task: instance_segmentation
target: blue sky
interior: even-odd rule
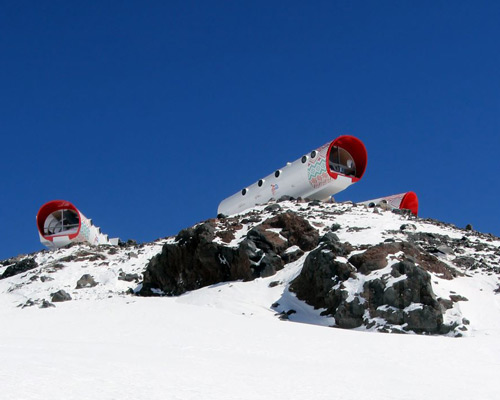
[[[298,157],[344,133],[359,137],[368,149],[368,168],[362,180],[337,196],[338,200],[360,201],[413,189],[420,198],[420,215],[500,235],[498,203],[499,198],[500,92],[500,3],[491,1],[377,1],[157,1],[48,2],[22,1],[0,1],[0,132],[1,138],[0,259],[41,249],[35,224],[37,209],[51,199],[70,200],[110,236],[147,241],[177,233],[180,229],[215,216],[219,201]]]

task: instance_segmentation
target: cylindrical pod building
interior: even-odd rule
[[[218,213],[228,215],[239,213],[256,205],[265,203],[273,198],[278,199],[284,195],[327,201],[334,195],[361,179],[365,171],[367,163],[367,153],[364,144],[357,138],[345,135],[341,136],[291,163],[249,186],[222,201],[218,208]]]
[[[387,205],[391,208],[396,209],[407,209],[411,211],[414,215],[418,215],[418,207],[419,205],[417,196],[414,192],[410,191],[404,193],[383,197],[359,203],[357,204],[362,204],[373,207],[378,205],[382,203]]]
[[[114,245],[118,244],[118,238],[113,239],[109,239],[108,235],[102,234],[100,228],[93,225],[92,220],[85,217],[72,203],[62,200],[54,200],[43,205],[38,212],[36,219],[41,243],[52,249],[62,247],[72,243],[77,243],[86,242],[94,245],[105,244],[109,244]]]

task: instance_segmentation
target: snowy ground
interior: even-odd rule
[[[500,337],[498,331],[470,338],[457,338],[386,334],[351,331],[280,321],[266,312],[252,315],[237,315],[223,309],[189,304],[179,299],[169,298],[121,299],[97,301],[68,302],[62,307],[41,310],[33,307],[19,312],[3,307],[0,313],[3,324],[0,336],[0,386],[2,399],[257,399],[404,399],[498,399],[497,377],[500,365]]]
[[[117,279],[120,273],[142,273],[149,258],[161,250],[164,240],[144,246],[120,249],[115,253],[105,249],[92,256],[92,248],[81,246],[35,255],[40,268],[0,281],[0,399],[193,399],[445,399],[499,399],[496,378],[500,369],[500,295],[494,292],[499,282],[498,275],[478,270],[456,279],[445,280],[433,275],[433,286],[437,296],[446,296],[452,291],[467,297],[470,301],[458,302],[455,310],[471,321],[468,336],[463,338],[390,334],[327,328],[333,322],[288,292],[287,285],[300,270],[304,258],[288,265],[274,276],[249,282],[229,282],[197,290],[178,297],[146,298],[132,296],[125,292],[138,284]],[[343,228],[337,232],[340,238],[355,243],[377,243],[390,236],[395,237],[405,218],[388,212],[376,214],[358,207],[334,218]],[[417,231],[438,233],[459,239],[465,232],[449,226],[439,226],[420,220],[414,220]],[[42,299],[50,300],[50,292],[65,289],[74,299],[46,309],[37,308]],[[75,289],[75,283],[83,274],[91,274],[99,284],[93,288]],[[278,301],[282,310],[295,309],[290,321],[281,321],[271,305]],[[482,240],[498,249],[499,240],[471,236],[470,240]],[[331,223],[309,211],[311,220],[328,227]],[[30,299],[37,301],[35,306],[20,308]],[[366,228],[360,231],[347,229],[352,226]],[[80,252],[80,258],[67,259]],[[289,205],[296,210],[303,206]]]

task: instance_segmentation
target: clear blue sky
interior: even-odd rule
[[[500,3],[493,1],[150,1],[5,1],[0,1],[0,132],[1,138],[0,259],[41,249],[34,220],[39,207],[51,199],[68,199],[111,236],[147,241],[177,233],[180,229],[215,216],[220,200],[341,134],[352,134],[364,141],[368,151],[368,166],[364,178],[336,198],[357,201],[410,190],[418,193],[421,215],[500,235],[499,215],[500,75]]]

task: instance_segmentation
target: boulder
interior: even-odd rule
[[[51,294],[51,301],[54,302],[61,302],[68,301],[72,300],[71,296],[65,291],[64,290],[60,290],[56,292]]]
[[[85,274],[77,281],[76,288],[76,289],[87,288],[95,287],[98,284],[90,274]]]
[[[213,241],[216,236],[216,220],[209,220],[192,228],[186,229],[178,233],[175,243],[169,243],[164,245],[161,253],[151,259],[144,274],[144,280],[139,295],[150,296],[158,289],[167,295],[179,295],[187,291],[222,282],[236,280],[248,281],[260,277],[272,276],[288,262],[295,260],[307,251],[318,245],[318,233],[305,219],[294,213],[287,212],[276,215],[253,227],[247,234],[245,239],[235,248]],[[300,249],[293,253],[286,251],[292,246],[296,246]]]

